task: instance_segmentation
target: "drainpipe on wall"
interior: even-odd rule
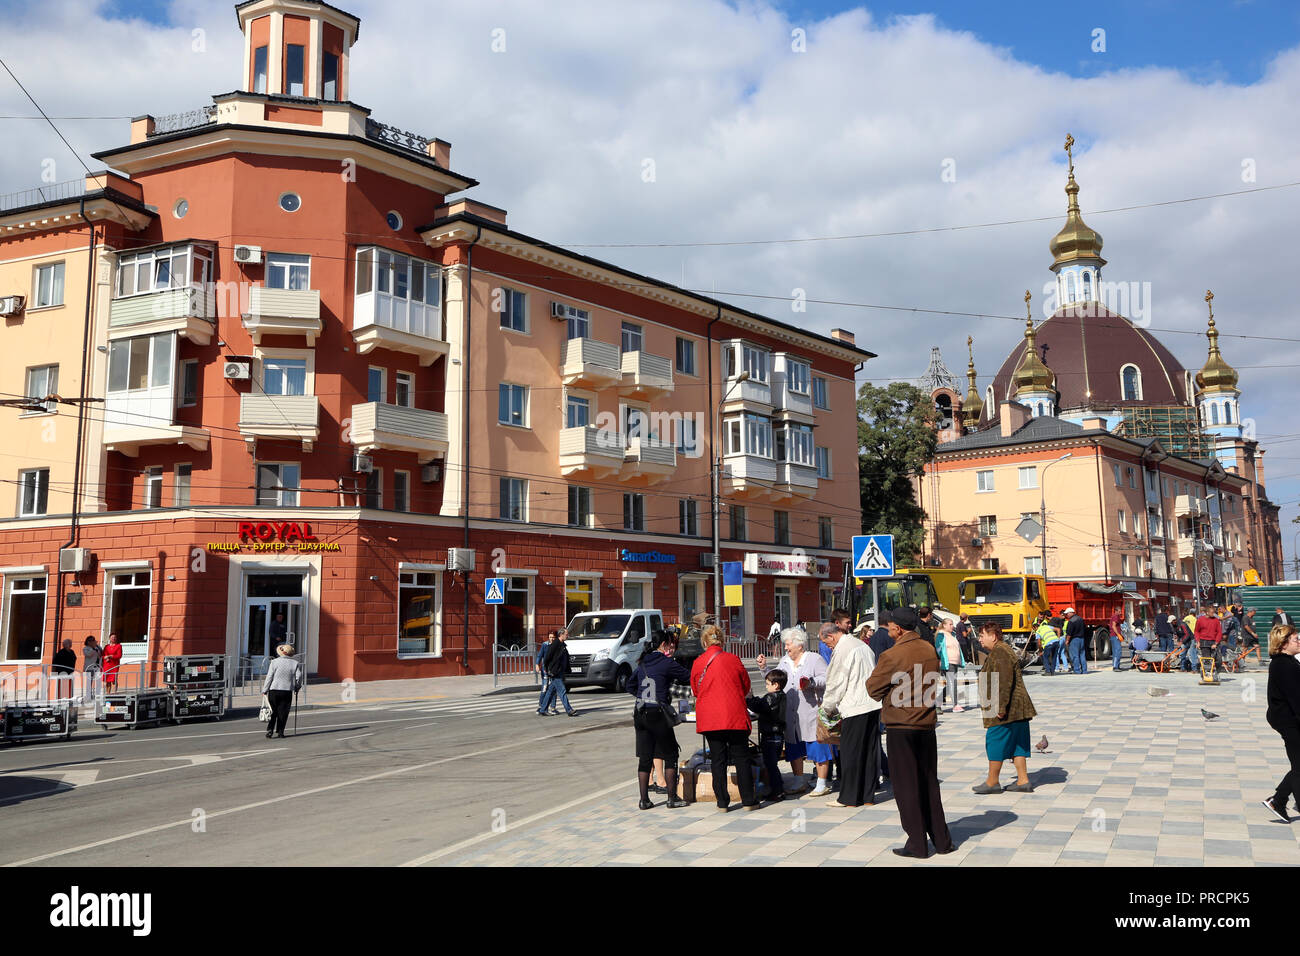
[[[473,249],[481,237],[482,227],[478,226],[474,241],[469,244],[467,258],[467,271],[464,295],[464,329],[462,337],[462,415],[463,419],[462,464],[463,547],[468,549],[470,543],[469,488],[468,474],[470,438],[470,368],[468,364],[470,327],[472,301]],[[469,586],[470,577],[468,571],[462,572],[464,596],[463,611],[463,650],[462,667],[465,673],[469,674],[469,619],[470,609]],[[492,651],[495,655],[495,634]]]
[[[83,323],[83,348],[81,360],[79,389],[83,400],[77,403],[77,423],[72,490],[72,513],[70,519],[68,540],[59,550],[75,546],[79,540],[80,503],[84,434],[88,403],[84,400],[86,396],[90,362],[89,347],[93,298],[94,293],[96,233],[95,228],[84,214],[85,202],[84,196],[80,200],[79,215],[89,228],[86,299]],[[64,621],[64,578],[62,573],[57,573],[56,598],[53,642],[53,651],[57,652],[61,645]],[[59,562],[56,554],[55,562],[56,570]]]

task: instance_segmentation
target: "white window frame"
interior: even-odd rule
[[[522,523],[526,523],[528,519],[528,488],[529,482],[525,479],[510,477],[501,477],[498,483],[498,491],[499,501],[498,516],[501,520]],[[506,513],[515,510],[512,506],[518,504],[519,517]]]
[[[632,352],[641,352],[645,350],[645,330],[643,325],[623,319],[620,328],[620,354],[626,354]],[[627,347],[630,345],[635,347]]]
[[[368,366],[367,373],[367,401],[382,404],[387,404],[387,368],[376,366]],[[370,387],[371,374],[378,372],[379,380],[379,394],[378,398],[371,398]]]
[[[692,414],[684,413],[674,426],[677,433],[677,453],[689,457],[697,457],[700,445],[698,422]]]
[[[1141,369],[1135,364],[1131,363],[1127,363],[1120,367],[1119,373],[1121,388],[1121,401],[1143,401],[1143,386]],[[1125,374],[1128,369],[1132,369],[1135,373],[1134,377],[1135,395],[1131,398],[1126,394],[1125,385]]]
[[[1127,528],[1126,524],[1125,511],[1122,509],[1118,509],[1118,529],[1121,534],[1127,533]]]
[[[108,374],[106,384],[106,394],[110,396],[120,396],[140,393],[163,388],[174,388],[176,372],[177,338],[175,332],[163,332],[154,334],[113,340],[108,344]],[[132,344],[143,339],[148,339],[148,380],[145,386],[138,388],[131,387],[130,363]],[[170,358],[165,367],[168,377],[166,381],[155,380],[157,343],[164,338],[169,342]],[[112,387],[114,356],[125,354],[127,389],[116,389]]]
[[[636,492],[624,492],[623,497],[623,519],[622,526],[624,531],[645,532],[645,494]],[[640,513],[638,520],[637,507],[639,503]]]
[[[977,482],[977,493],[992,493],[996,491],[996,486],[994,472],[991,468],[986,470],[979,470],[976,472]]]
[[[786,375],[785,380],[787,389],[794,394],[806,396],[810,395],[811,385],[811,365],[806,362],[787,357],[785,361],[786,367]]]
[[[674,369],[677,374],[695,376],[697,375],[697,346],[696,340],[682,336],[676,336],[674,363]],[[689,359],[689,368],[684,368],[682,360],[684,353]],[[685,353],[683,348],[685,345]]]
[[[358,489],[361,500],[360,503],[361,507],[373,510],[383,510],[384,496],[383,468],[373,466],[371,471],[366,473]],[[375,501],[371,501],[372,495],[371,486],[372,482],[374,486],[373,497]]]
[[[528,294],[521,290],[505,286],[500,286],[501,298],[500,329],[524,335],[530,334],[530,324],[528,312]],[[517,317],[522,327],[517,327],[514,323]]]
[[[1023,573],[1029,575],[1043,575],[1041,555],[1027,555],[1023,557]]]
[[[823,376],[812,376],[812,391],[814,407],[821,410],[830,410],[829,401],[828,379]],[[821,401],[818,401],[819,383],[820,385]]]
[[[503,382],[499,384],[498,401],[498,424],[516,428],[529,428],[529,386],[515,383]],[[508,395],[509,418],[513,419],[516,413],[516,396],[520,399],[518,413],[521,421],[505,420],[501,419],[501,398],[503,394]]]
[[[6,663],[40,663],[43,656],[45,630],[48,622],[49,602],[49,576],[44,573],[36,574],[5,574],[3,585],[3,618],[0,624],[0,660]],[[9,658],[8,653],[8,640],[12,614],[12,601],[15,590],[21,595],[43,595],[42,612],[41,638],[37,645],[41,649],[34,658]],[[31,585],[40,580],[42,586],[39,590]],[[24,583],[26,587],[15,587]]]
[[[679,499],[679,534],[695,537],[699,536],[698,513],[698,502],[694,499]]]
[[[399,565],[398,573],[397,616],[396,627],[397,659],[438,658],[442,656],[442,621],[443,581],[442,568],[433,566],[409,565],[404,563]],[[401,591],[404,587],[411,590],[426,589],[429,585],[419,583],[419,575],[431,575],[433,592],[430,613],[430,625],[432,650],[418,652],[402,651]],[[402,579],[409,577],[409,582]]]
[[[65,261],[38,264],[33,268],[33,294],[29,311],[60,307],[65,304],[66,286],[66,272]],[[53,301],[57,277],[58,301]],[[42,301],[47,293],[50,301]]]
[[[1018,466],[1018,472],[1019,490],[1038,489],[1038,470],[1037,466]]]
[[[267,349],[255,347],[254,352],[258,377],[256,383],[258,389],[263,395],[293,397],[282,392],[271,392],[266,389],[266,365],[268,361],[274,364],[278,361],[304,362],[304,390],[301,396],[306,397],[315,396],[315,349]]]
[[[566,390],[564,404],[564,427],[587,427],[591,425],[593,418],[593,410],[595,403],[594,395],[590,393]],[[584,416],[585,420],[579,423],[574,423],[571,419],[571,410],[580,408],[585,412]]]
[[[259,461],[254,462],[255,476],[254,490],[255,494],[255,505],[262,507],[297,507],[302,489],[301,484],[302,480],[301,463],[292,461]],[[260,502],[263,492],[261,481],[262,468],[275,468],[277,488],[271,491],[278,499],[273,503],[264,503]],[[286,485],[284,471],[286,467],[297,468],[297,481],[293,486]]]
[[[189,462],[177,462],[173,468],[173,507],[190,507],[192,502],[192,493],[193,465]],[[187,469],[182,480],[181,469]],[[182,489],[184,493],[182,502]]]
[[[211,252],[205,247],[187,243],[163,246],[137,252],[125,252],[118,255],[114,278],[113,295],[115,299],[129,298],[168,290],[206,285],[211,274]],[[164,286],[157,283],[157,264],[164,259],[168,261],[168,283]],[[123,278],[129,270],[135,270],[130,292],[124,292]],[[184,275],[178,275],[173,268],[175,260],[183,260],[185,264]],[[141,288],[139,280],[142,265],[148,278],[147,288]],[[195,267],[202,264],[200,278],[194,278]]]
[[[569,527],[589,528],[593,526],[594,509],[593,504],[594,498],[593,489],[587,486],[569,485],[567,493],[567,501],[566,520]],[[575,515],[579,520],[575,521]]]
[[[818,478],[822,480],[828,480],[832,478],[831,461],[831,449],[824,446],[816,446],[814,452]]]
[[[24,469],[19,471],[17,516],[21,518],[28,517],[38,517],[48,514],[49,498],[49,482],[50,468],[44,468]],[[24,511],[23,506],[28,475],[35,475],[33,505],[40,510]],[[43,492],[45,500],[44,507],[40,507]]]
[[[267,253],[265,261],[265,288],[288,291],[307,291],[311,289],[311,256],[306,254],[286,253]],[[273,270],[283,270],[284,285],[272,284]],[[305,277],[301,284],[294,284],[294,274],[305,272]]]
[[[163,507],[163,466],[150,466],[145,469],[144,476],[144,495],[142,504],[144,509],[151,510]]]
[[[394,387],[393,404],[398,407],[409,408],[416,408],[416,375],[411,372],[397,370],[394,374]],[[402,400],[403,386],[406,391],[406,401]]]
[[[566,340],[572,340],[590,337],[591,332],[590,325],[590,314],[588,310],[583,309],[563,303],[557,303],[563,312],[566,323]],[[574,334],[576,330],[580,334]]]
[[[43,399],[49,395],[57,393],[59,364],[47,364],[39,366],[28,367],[26,370],[24,395],[30,399]],[[57,403],[53,401],[45,401],[43,405],[43,411],[23,411],[19,417],[31,417],[52,414],[57,412]],[[44,373],[43,378],[40,383],[36,379],[36,373]]]

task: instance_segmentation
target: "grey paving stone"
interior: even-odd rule
[[[1276,840],[1295,843],[1296,836],[1292,829],[1279,821],[1274,824],[1252,824],[1247,827],[1251,840],[1258,839]]]
[[[1024,845],[1058,846],[1066,845],[1074,832],[1069,830],[1057,831],[1050,831],[1039,830],[1030,832],[1025,838]]]
[[[1245,861],[1252,859],[1251,843],[1241,841],[1205,839],[1203,852],[1207,856],[1224,856],[1236,858]]]
[[[1161,830],[1161,834],[1178,835],[1191,835],[1200,836],[1204,831],[1203,825],[1199,822],[1166,820],[1162,825]]]
[[[1076,861],[1102,863],[1106,860],[1107,854],[1102,852],[1095,852],[1075,851],[1063,850],[1058,857],[1058,861]]]
[[[1114,838],[1111,845],[1111,850],[1125,850],[1154,851],[1157,847],[1157,836],[1151,836],[1128,834],[1117,834]]]
[[[1183,857],[1167,857],[1157,856],[1154,861],[1156,866],[1181,867],[1204,867],[1204,862],[1201,858]]]

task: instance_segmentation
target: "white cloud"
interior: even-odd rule
[[[1072,131],[1085,218],[1106,238],[1107,279],[1152,282],[1155,329],[1203,330],[1205,288],[1214,288],[1225,357],[1243,369],[1244,411],[1258,420],[1261,435],[1289,433],[1294,416],[1285,397],[1298,346],[1233,338],[1237,334],[1300,336],[1292,309],[1294,190],[1100,215],[1096,210],[1300,180],[1300,144],[1291,118],[1300,104],[1300,49],[1277,56],[1261,80],[1248,86],[1194,81],[1205,71],[1127,70],[1078,79],[1015,60],[1007,50],[923,16],[880,22],[861,9],[819,22],[792,21],[766,4],[666,0],[655,4],[557,3],[429,4],[385,1],[342,5],[363,18],[352,66],[353,99],[373,109],[376,119],[454,142],[452,167],[483,181],[470,195],[508,208],[513,228],[559,243],[710,241],[883,232],[1065,214],[1063,136]],[[581,250],[694,288],[787,295],[797,286],[816,298],[1017,315],[1023,289],[1042,289],[1057,221],[903,237],[773,246]],[[47,109],[60,115],[165,113],[194,107],[236,86],[242,57],[232,4],[175,3],[167,28],[103,18],[104,4],[54,1],[17,10],[10,34],[24,37],[8,61]],[[872,377],[919,376],[932,343],[942,345],[951,367],[964,367],[964,340],[975,335],[978,366],[988,379],[1020,336],[1017,323],[813,307],[799,319],[822,331],[842,325],[881,357],[868,366]],[[61,179],[77,176],[76,164],[38,123],[4,122],[0,192],[37,184],[41,157],[57,157]],[[60,123],[82,155],[125,140],[126,123]],[[1204,360],[1204,337],[1164,332],[1164,342],[1193,370]],[[1300,444],[1275,444],[1267,459],[1273,476],[1300,475]],[[3,77],[0,113],[28,113],[30,107]],[[1300,479],[1269,483],[1275,500],[1300,498]],[[795,318],[781,303],[735,299],[782,320]],[[793,28],[807,30],[807,53],[791,52]],[[206,29],[206,53],[190,52],[193,28]],[[1255,160],[1258,184],[1242,183],[1242,160]],[[956,183],[940,181],[944,159],[956,161]],[[492,53],[493,29],[505,30],[506,53]],[[655,161],[656,182],[642,182],[642,161]]]

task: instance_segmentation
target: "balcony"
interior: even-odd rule
[[[621,378],[619,390],[621,394],[631,397],[650,398],[666,395],[674,390],[673,365],[671,360],[641,351],[632,351],[621,354]]]
[[[419,464],[425,464],[437,458],[444,458],[448,447],[448,425],[446,415],[441,412],[376,402],[352,405],[351,441],[359,453],[368,454],[375,450],[390,450],[416,453]]]
[[[215,330],[216,298],[213,289],[194,285],[113,299],[110,305],[108,336],[109,340],[173,331],[199,345],[205,346],[210,343]]]
[[[1174,513],[1176,517],[1196,517],[1207,513],[1203,500],[1192,495],[1178,495],[1175,499]]]
[[[358,354],[365,355],[378,348],[416,355],[421,366],[429,366],[449,352],[449,344],[444,340],[441,312],[438,303],[426,303],[374,291],[354,296],[352,335],[357,345]]]
[[[136,457],[143,446],[184,444],[197,451],[204,451],[209,447],[210,432],[205,428],[174,423],[174,394],[170,385],[156,388],[109,394],[105,402],[103,440],[106,450],[119,452],[130,457]]]
[[[301,441],[303,450],[310,451],[319,437],[319,399],[313,395],[283,395],[245,394],[241,396],[238,428],[247,442],[253,442],[258,438]]]
[[[313,347],[322,329],[320,314],[320,294],[318,290],[296,290],[272,288],[256,285],[249,288],[249,312],[242,316],[244,328],[250,332],[255,345],[260,345],[264,335],[297,335],[306,337],[308,347]]]
[[[722,480],[724,493],[738,497],[785,498],[787,494],[776,489],[775,483],[777,479],[777,463],[770,458],[749,454],[727,455],[723,463]]]
[[[815,495],[818,485],[816,467],[812,465],[790,462],[778,462],[777,467],[777,473],[776,484],[778,488],[793,495],[810,498]]]
[[[630,438],[624,456],[625,466],[621,476],[625,479],[643,480],[648,484],[655,484],[666,480],[676,471],[676,449],[672,444],[658,441],[652,438]]]
[[[593,426],[581,426],[560,429],[559,463],[562,475],[566,476],[580,474],[596,478],[603,478],[618,473],[623,466],[625,450],[622,438],[618,433]]]
[[[790,417],[798,418],[810,424],[813,422],[813,410],[811,394],[807,391],[800,392],[791,389],[789,379],[790,360],[778,354],[777,366],[773,372],[771,383],[771,400],[774,413],[778,412]],[[810,380],[810,370],[802,363],[798,363],[805,386]]]
[[[725,380],[722,387],[722,393],[725,397],[723,411],[741,408],[766,413],[771,410],[772,398],[772,389],[768,382],[760,382],[751,378],[739,383],[734,376]]]
[[[1217,550],[1211,541],[1190,536],[1182,536],[1177,539],[1177,558],[1182,559],[1194,558],[1198,548],[1212,554]]]
[[[585,337],[567,340],[565,346],[561,374],[563,384],[570,387],[603,388],[622,382],[623,374],[619,346]]]

